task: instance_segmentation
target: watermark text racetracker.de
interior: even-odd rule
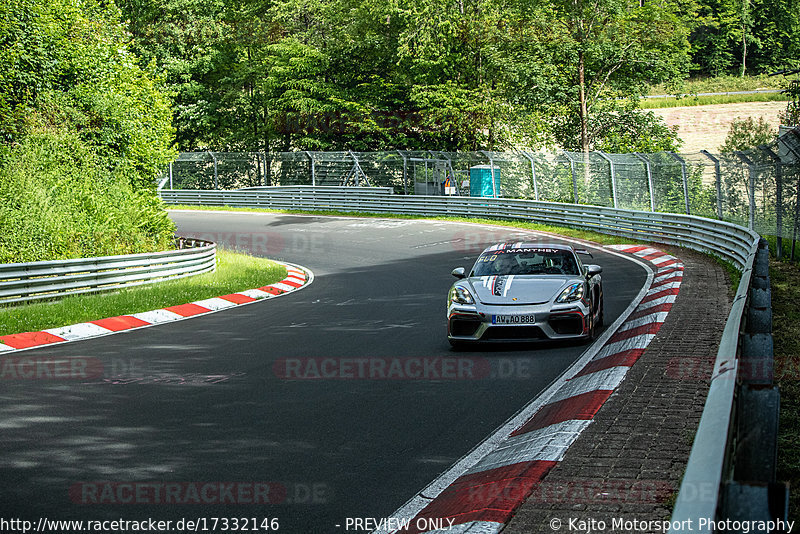
[[[101,360],[91,357],[66,357],[34,356],[27,355],[23,356],[7,356],[0,358],[0,380],[81,380],[100,377],[104,374],[104,365]]]
[[[0,533],[56,532],[61,534],[77,532],[119,533],[124,532],[222,532],[280,532],[282,523],[278,517],[256,517],[250,516],[234,517],[206,517],[184,518],[173,520],[160,520],[152,518],[132,520],[122,518],[109,520],[60,520],[41,517],[35,521],[25,519],[0,517]]]
[[[248,253],[260,256],[277,257],[288,254],[295,254],[320,255],[330,252],[331,244],[330,240],[321,233],[305,232],[295,230],[290,234],[266,231],[262,232],[211,232],[201,233],[192,237],[216,243],[219,247]]]
[[[96,482],[76,482],[69,487],[69,498],[73,503],[81,505],[188,505],[196,504],[209,505],[265,505],[288,504],[325,504],[331,499],[331,488],[324,482],[303,483],[299,482],[170,482],[123,482],[100,481]]]
[[[273,365],[273,374],[278,378],[284,380],[476,380],[491,379],[522,380],[531,379],[534,375],[537,362],[535,358],[435,357],[315,357],[281,358],[276,360]]]

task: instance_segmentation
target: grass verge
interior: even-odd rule
[[[800,268],[797,263],[783,262],[772,260],[770,266],[773,314],[773,331],[776,377],[776,382],[780,390],[780,413],[778,447],[778,481],[789,481],[792,490],[790,494],[789,517],[800,518],[800,493],[795,488],[800,487],[800,309],[796,306],[800,298]]]
[[[63,326],[127,314],[138,313],[259,287],[282,280],[286,275],[285,267],[270,260],[222,250],[217,251],[217,268],[215,272],[181,279],[96,294],[69,296],[58,300],[14,306],[10,305],[0,306],[0,336]]]
[[[648,93],[652,95],[671,94],[677,91],[687,94],[716,92],[747,91],[763,89],[783,89],[786,85],[786,79],[782,76],[756,75],[754,76],[723,76],[693,79],[685,81],[677,87],[658,85],[652,87]]]
[[[681,97],[651,98],[639,100],[639,105],[641,109],[655,109],[679,107],[743,103],[758,102],[787,101],[787,96],[780,93],[754,93],[752,94],[726,95],[689,95]]]

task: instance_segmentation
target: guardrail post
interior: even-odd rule
[[[790,258],[794,262],[795,256],[795,252],[797,237],[798,225],[800,221],[800,176],[799,174],[798,179],[797,187],[795,191],[795,197],[796,197],[794,218],[791,253]]]
[[[259,186],[263,186],[263,179],[262,170],[261,155],[259,152],[255,152],[256,164],[257,182]]]
[[[651,212],[656,212],[655,205],[655,201],[654,184],[650,162],[647,158],[642,155],[641,153],[635,152],[634,155],[645,164],[646,168],[650,201]]]
[[[717,206],[717,217],[720,221],[723,219],[722,204],[721,170],[720,160],[705,150],[700,151],[703,154],[713,162],[715,167],[716,202]]]
[[[312,187],[316,187],[316,182],[315,163],[314,159],[312,155],[309,151],[305,151],[306,156],[309,157],[312,182]]]
[[[538,185],[535,165],[534,156],[524,151],[519,152],[530,161],[531,167],[531,175],[532,183],[534,190],[534,197],[535,201],[539,201]]]
[[[398,154],[402,157],[403,161],[403,182],[404,194],[408,195],[408,187],[407,164],[407,158],[405,154],[401,151],[397,150]]]
[[[668,152],[673,158],[679,162],[681,166],[682,182],[684,196],[685,202],[685,212],[688,216],[690,213],[690,201],[689,196],[688,183],[687,168],[685,160],[673,152]]]
[[[777,239],[776,252],[779,259],[783,258],[783,193],[783,171],[781,158],[766,145],[762,145],[757,147],[774,162],[775,167],[776,193],[776,235]]]
[[[798,180],[797,187],[795,191],[795,200],[794,220],[792,236],[792,244],[790,257],[793,262],[795,258],[795,251],[797,239],[798,225],[800,222],[800,173],[798,173]],[[786,149],[788,157],[788,152],[791,152],[795,158],[795,166],[800,165],[800,152],[785,141],[782,136],[778,138],[778,142]],[[793,129],[792,132],[800,141],[800,134],[797,133],[797,129]]]
[[[208,151],[209,155],[212,157],[214,165],[214,189],[217,190],[219,189],[218,176],[218,164],[217,159],[215,155],[212,151]]]
[[[755,204],[755,176],[754,163],[741,151],[734,151],[738,158],[748,167],[748,185],[747,189],[749,202],[748,219],[748,227],[750,230],[754,230],[754,223],[756,207]]]
[[[566,151],[562,151],[562,155],[566,157],[570,163],[571,174],[573,183],[573,194],[574,204],[579,204],[578,189],[576,172],[575,167],[575,162],[573,158]]]
[[[616,178],[615,167],[613,160],[607,155],[601,151],[596,151],[597,155],[598,154],[609,163],[610,167],[611,188],[612,190],[613,207],[616,209],[618,207],[617,192]]]

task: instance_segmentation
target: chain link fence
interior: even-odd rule
[[[737,223],[765,235],[776,236],[779,249],[784,238],[792,240],[792,257],[800,225],[800,129],[785,129],[775,142],[748,151],[725,154],[697,153],[611,154],[596,152],[450,152],[428,151],[231,153],[213,152],[182,153],[165,171],[160,187],[171,189],[235,189],[265,186],[353,186],[392,187],[397,194],[476,196],[470,184],[488,173],[491,178],[490,196],[582,204],[648,211],[692,214]]]

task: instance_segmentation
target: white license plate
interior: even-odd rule
[[[536,324],[535,314],[520,314],[518,315],[492,315],[492,324],[501,325],[519,325]]]

